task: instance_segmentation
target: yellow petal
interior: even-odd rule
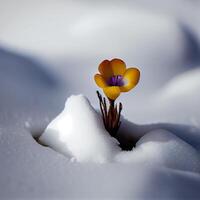
[[[125,73],[126,69],[126,64],[120,59],[115,58],[110,61],[108,60],[104,60],[104,61],[100,63],[99,67],[99,71],[106,80],[108,80],[110,77],[118,75],[123,75]]]
[[[109,99],[114,100],[120,95],[120,88],[117,86],[109,86],[111,87],[107,87],[103,88],[103,90],[105,94]]]
[[[114,76],[119,75],[123,75],[125,73],[126,69],[126,64],[120,59],[114,58],[116,59],[112,59],[110,62],[110,65],[112,69],[112,72]]]
[[[101,88],[103,88],[107,86],[105,79],[99,74],[96,74],[94,77],[94,79],[97,85]]]
[[[135,68],[128,68],[125,73],[124,72],[123,78],[125,82],[125,85],[120,87],[121,92],[127,92],[136,86],[139,81],[140,77],[140,73],[139,69]]]

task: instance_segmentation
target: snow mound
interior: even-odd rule
[[[196,172],[200,172],[200,158],[197,151],[193,147],[176,136],[170,132],[162,129],[154,130],[144,135],[136,144],[136,148],[131,151],[125,152],[120,152],[116,157],[116,161],[121,162],[127,163],[132,162],[139,162],[148,165],[160,165],[171,168],[183,170]]]
[[[63,154],[72,161],[85,162],[106,163],[114,161],[114,162],[131,163],[139,163],[145,165],[150,165],[161,166],[176,169],[196,172],[200,172],[200,158],[196,149],[186,142],[168,131],[156,128],[149,131],[147,130],[145,135],[143,134],[144,129],[134,124],[120,127],[123,134],[127,134],[128,139],[137,126],[137,134],[141,133],[135,149],[134,147],[132,151],[120,151],[119,143],[106,132],[100,115],[91,105],[87,98],[82,95],[73,95],[67,99],[64,110],[50,123],[39,139],[43,143],[49,146],[58,152]],[[123,142],[127,142],[125,138]]]
[[[198,90],[199,92],[200,84],[200,70],[198,66],[196,69],[193,69],[186,72],[177,76],[170,81],[162,90],[161,95],[162,98],[167,98],[169,101],[170,97],[174,99],[178,97],[182,98],[191,97],[191,95],[195,95],[193,94],[199,95]]]
[[[113,155],[117,153],[119,149],[117,141],[108,135],[103,126],[102,120],[98,114],[90,104],[88,100],[82,95],[78,95],[76,96],[71,96],[67,101],[64,109],[60,115],[58,116],[51,122],[42,135],[39,140],[43,143],[51,147],[57,151],[64,154],[68,157],[74,157],[76,161],[83,162],[93,162],[102,163],[112,161]]]
[[[166,121],[174,123],[178,123],[191,124],[199,127],[200,119],[199,105],[200,99],[200,95],[199,91],[200,85],[200,68],[198,67],[195,69],[193,69],[186,72],[177,76],[170,81],[165,87],[161,88],[159,92],[156,95],[154,99],[155,100],[154,105],[154,110],[159,110],[159,112],[154,112],[158,120]]]

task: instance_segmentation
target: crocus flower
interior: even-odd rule
[[[101,88],[102,88],[105,94],[110,100],[114,100],[119,96],[121,92],[127,92],[134,88],[137,84],[139,81],[140,76],[140,72],[139,69],[135,68],[126,68],[126,64],[120,59],[115,58],[110,61],[108,60],[104,60],[104,61],[100,63],[98,70],[99,70],[100,74],[96,74],[94,77],[96,84]]]

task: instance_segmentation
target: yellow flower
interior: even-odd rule
[[[120,59],[115,58],[110,61],[108,60],[104,60],[104,61],[100,63],[98,70],[99,70],[100,74],[96,74],[94,77],[96,84],[101,88],[102,88],[105,94],[109,99],[114,100],[119,96],[121,92],[127,92],[134,88],[137,84],[139,81],[140,76],[140,72],[139,69],[135,68],[130,68],[126,69],[126,64]]]

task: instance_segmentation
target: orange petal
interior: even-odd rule
[[[113,75],[116,75],[114,76],[119,75],[123,75],[125,73],[126,69],[126,64],[120,59],[114,58],[116,59],[112,59],[110,62],[110,63],[112,70]]]
[[[101,74],[106,80],[113,76],[113,74],[112,69],[110,65],[110,61],[108,60],[103,60],[105,61],[101,62],[98,69],[99,69],[99,71]]]
[[[120,88],[117,86],[109,86],[111,87],[107,87],[103,88],[103,90],[105,94],[109,99],[114,100],[120,95]]]
[[[125,72],[126,68],[126,64],[120,59],[115,58],[110,61],[108,60],[104,60],[104,61],[100,63],[99,67],[99,71],[106,80],[113,76],[119,75],[123,75]]]
[[[94,77],[94,79],[97,85],[101,88],[103,88],[107,86],[105,79],[99,74],[96,74]]]
[[[121,92],[127,92],[136,86],[139,81],[140,77],[140,73],[139,69],[135,68],[128,68],[124,74],[123,76],[125,83],[125,85],[120,87]]]

